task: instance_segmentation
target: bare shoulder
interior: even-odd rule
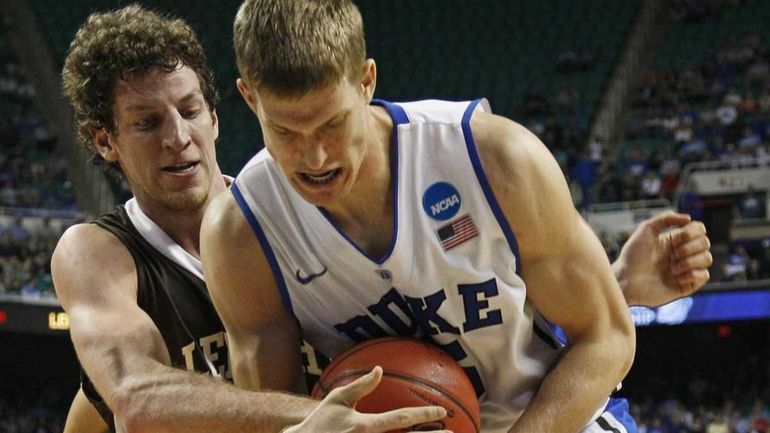
[[[95,224],[86,223],[73,226],[67,229],[60,239],[53,253],[51,261],[51,269],[55,287],[58,296],[65,308],[73,301],[108,295],[111,288],[117,288],[128,295],[136,297],[136,270],[133,258],[123,243],[111,233]]]
[[[503,117],[477,111],[472,117],[471,123],[474,139],[484,171],[496,198],[518,238],[523,251],[537,251],[544,245],[543,241],[554,235],[553,230],[558,227],[565,227],[565,223],[576,223],[577,217],[563,173],[549,150],[535,135],[519,124]]]
[[[480,158],[488,175],[494,176],[503,174],[507,177],[514,168],[518,171],[529,168],[533,159],[541,158],[545,155],[550,155],[549,151],[535,135],[523,126],[505,117],[483,112],[476,112],[471,119],[471,127]]]
[[[225,242],[240,238],[251,231],[246,219],[231,192],[228,190],[217,195],[207,207],[202,224],[202,240],[209,242],[216,242],[220,239]]]
[[[255,232],[230,191],[216,196],[207,208],[201,230],[201,257],[208,287],[215,305],[230,333],[233,329],[233,316],[254,320],[271,318],[268,312],[282,310],[278,289],[271,268]],[[263,314],[254,314],[258,310]]]
[[[237,262],[254,262],[256,257],[261,257],[261,248],[253,230],[231,191],[227,190],[215,197],[207,207],[201,226],[201,256],[210,291],[217,289],[215,282],[219,281],[219,274],[223,268],[228,269]]]
[[[98,225],[91,223],[81,223],[69,227],[62,235],[56,247],[56,252],[69,252],[73,251],[88,252],[80,250],[86,249],[89,250],[95,248],[103,249],[116,247],[122,244],[116,237]]]

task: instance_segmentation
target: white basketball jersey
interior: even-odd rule
[[[424,101],[400,104],[374,101],[387,109],[394,122],[392,150],[394,221],[394,237],[384,257],[369,257],[340,231],[325,211],[308,203],[293,190],[273,158],[264,150],[254,157],[237,177],[232,189],[237,201],[254,230],[271,265],[285,306],[297,317],[302,329],[303,337],[319,351],[331,357],[361,341],[378,336],[399,335],[430,339],[451,354],[466,370],[480,396],[483,433],[506,433],[528,404],[562,347],[542,318],[527,301],[515,237],[493,195],[478,156],[469,122],[474,110],[489,110],[486,100],[469,102]]]

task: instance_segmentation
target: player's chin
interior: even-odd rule
[[[164,200],[166,207],[175,211],[195,211],[204,207],[208,197],[208,191],[201,187],[194,187],[179,192],[167,193]]]

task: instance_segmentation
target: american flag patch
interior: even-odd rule
[[[446,225],[439,228],[436,232],[445,252],[479,235],[477,228],[469,214],[467,214]]]

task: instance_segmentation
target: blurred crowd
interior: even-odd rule
[[[62,229],[52,223],[51,218],[47,216],[39,219],[40,224],[28,229],[24,223],[24,218],[16,216],[7,226],[0,223],[0,294],[15,294],[20,295],[26,299],[47,298],[55,298],[50,272],[50,256],[61,234]]]
[[[62,410],[60,400],[67,397],[57,394],[54,388],[47,388],[36,394],[36,398],[20,399],[17,392],[12,399],[9,395],[0,394],[0,433],[59,433],[63,431],[66,412]]]
[[[761,241],[735,243],[731,245],[724,264],[723,265],[723,272],[722,281],[743,281],[763,279],[770,279],[770,237]]]
[[[28,80],[25,73],[4,38],[0,34],[0,149],[0,207],[60,209],[75,209],[75,203],[73,191],[66,173],[67,165],[66,156],[55,153],[56,139],[49,134],[35,108],[36,98],[35,88]]]
[[[50,273],[50,256],[61,233],[61,221],[52,222],[50,214],[60,211],[70,212],[77,209],[71,184],[67,178],[67,161],[65,156],[56,153],[56,138],[51,136],[44,125],[36,109],[36,92],[6,39],[0,33],[0,149],[0,208],[5,217],[0,218],[0,294],[14,294],[29,299],[54,297]]]
[[[580,91],[568,86],[556,91],[552,98],[534,94],[525,98],[520,111],[523,121],[552,151],[569,181],[575,204],[582,209],[593,203],[624,202],[661,199],[673,200],[681,169],[690,162],[720,161],[731,167],[750,166],[770,166],[770,51],[763,37],[751,31],[740,37],[735,36],[697,60],[680,67],[658,67],[650,70],[639,85],[626,123],[622,147],[617,153],[609,148],[603,137],[588,137],[588,118],[584,112]],[[743,2],[738,0],[678,1],[669,2],[670,13],[678,20],[698,21],[718,14],[726,8],[739,7]],[[664,40],[664,44],[686,42]]]
[[[639,433],[767,433],[770,426],[770,408],[763,399],[758,399],[751,405],[739,407],[732,402],[728,402],[719,407],[708,407],[704,406],[688,407],[678,400],[673,398],[658,402],[649,400],[641,404],[632,404],[632,412],[639,425]]]
[[[755,166],[770,166],[770,84],[768,70],[769,53],[764,41],[753,33],[742,38],[730,41],[720,50],[710,54],[701,63],[688,65],[684,70],[676,71],[653,70],[648,73],[639,88],[636,102],[626,126],[627,151],[623,161],[616,166],[600,168],[594,190],[598,202],[626,201],[660,198],[672,199],[682,167],[691,162],[719,161],[730,167]]]
[[[754,349],[748,348],[738,349],[732,347],[736,354],[729,355],[706,352],[699,354],[710,358],[701,359],[696,367],[677,358],[670,360],[671,367],[657,375],[644,377],[644,389],[637,389],[631,400],[631,412],[640,426],[639,433],[766,433],[770,431],[770,389],[767,385],[767,379],[770,375],[770,363],[759,354],[767,352],[759,348]],[[713,344],[713,352],[720,343]]]

